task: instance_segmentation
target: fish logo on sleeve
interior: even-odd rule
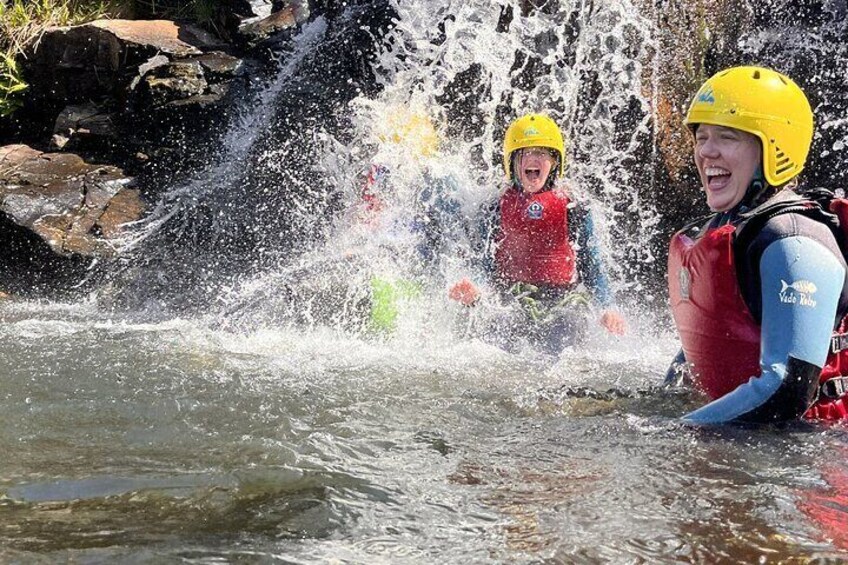
[[[786,304],[796,304],[807,307],[814,308],[817,303],[813,296],[817,292],[818,288],[813,282],[803,279],[789,283],[781,279],[781,289],[779,293],[780,301]]]

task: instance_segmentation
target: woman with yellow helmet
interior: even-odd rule
[[[683,350],[676,361],[686,361],[695,383],[712,401],[684,417],[692,423],[711,424],[735,421],[779,421],[805,417],[832,419],[848,418],[848,379],[848,336],[844,321],[848,308],[847,266],[838,241],[845,241],[837,216],[848,218],[848,204],[824,190],[804,191],[797,188],[797,179],[805,165],[813,134],[813,114],[804,92],[788,77],[767,68],[744,66],[723,70],[707,80],[695,95],[685,119],[694,136],[694,159],[708,206],[715,214],[705,223],[701,221],[678,232],[671,240],[668,267],[669,296]]]
[[[491,244],[483,253],[489,259],[488,270],[499,288],[518,298],[525,307],[519,323],[500,324],[500,328],[509,327],[508,333],[518,332],[558,353],[562,346],[572,343],[582,335],[584,316],[575,314],[578,301],[587,304],[586,297],[575,291],[583,282],[603,311],[601,322],[610,332],[620,334],[625,332],[625,321],[612,307],[612,296],[594,234],[591,216],[583,205],[575,201],[556,180],[563,176],[565,157],[563,136],[554,121],[542,114],[529,114],[516,119],[506,131],[504,142],[504,169],[510,184],[488,213],[485,240]],[[451,288],[450,297],[468,306],[480,297],[476,285],[465,279]]]

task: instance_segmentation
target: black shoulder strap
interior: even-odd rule
[[[710,227],[713,223],[717,215],[715,214],[705,216],[701,216],[682,227],[677,233],[686,234],[694,239],[700,238]]]
[[[848,225],[842,226],[837,215],[830,212],[830,203],[839,197],[832,190],[821,188],[814,188],[794,191],[790,190],[784,190],[762,205],[749,212],[742,215],[743,219],[738,225],[735,235],[734,246],[737,253],[745,253],[755,237],[759,234],[764,225],[773,218],[780,215],[792,213],[799,214],[826,225],[833,234],[844,257],[848,260]]]
[[[823,200],[809,198],[806,193],[798,193],[788,190],[784,190],[756,208],[741,215],[741,221],[737,224],[736,239],[736,245],[739,250],[745,249],[750,242],[768,221],[780,215],[792,213],[800,214],[828,225],[832,231],[838,231],[838,221],[835,216],[827,211],[827,203]]]

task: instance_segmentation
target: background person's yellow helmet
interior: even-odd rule
[[[518,118],[510,125],[505,134],[503,148],[503,159],[504,169],[508,178],[512,178],[511,163],[512,155],[516,150],[531,147],[543,147],[551,149],[557,152],[559,156],[558,176],[564,175],[565,162],[564,141],[560,129],[552,119],[542,114],[529,114]]]
[[[379,131],[378,136],[381,141],[391,143],[408,149],[416,155],[423,157],[431,157],[437,153],[439,142],[439,137],[435,127],[429,117],[422,113],[411,112],[404,109],[399,109],[390,113],[383,123],[378,125]]]
[[[767,68],[748,66],[741,66],[720,71],[705,82],[692,101],[685,119],[686,125],[709,124],[730,127],[753,134],[761,140],[763,152],[763,173],[770,186],[781,186],[803,171],[813,136],[813,117],[810,105],[804,93],[798,85],[786,76]]]

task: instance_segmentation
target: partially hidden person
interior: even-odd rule
[[[391,108],[379,125],[376,135],[386,154],[390,154],[392,163],[372,162],[361,177],[360,199],[353,216],[355,222],[367,227],[370,237],[393,255],[400,272],[382,272],[375,270],[370,282],[370,328],[382,333],[391,333],[396,328],[403,303],[413,301],[421,294],[423,279],[433,277],[438,268],[439,259],[447,253],[450,245],[463,236],[464,226],[460,220],[456,181],[452,177],[434,173],[430,164],[439,157],[440,136],[432,120],[426,113],[405,108]]]
[[[668,285],[673,317],[683,347],[674,365],[684,365],[698,389],[704,392],[711,402],[685,416],[685,420],[698,424],[717,424],[736,421],[773,422],[803,418],[833,420],[848,419],[848,338],[845,316],[848,311],[848,289],[844,251],[848,202],[827,189],[801,188],[798,178],[805,166],[813,136],[813,113],[803,90],[788,77],[767,67],[743,66],[723,70],[706,81],[693,98],[685,119],[694,139],[694,159],[711,216],[682,229],[671,239],[668,263]]]
[[[585,203],[576,199],[564,183],[565,149],[562,133],[556,123],[545,114],[527,114],[516,119],[506,131],[503,146],[503,163],[508,185],[496,201],[485,206],[481,226],[481,265],[489,280],[507,302],[514,302],[516,306],[508,320],[497,320],[494,329],[505,343],[522,336],[556,354],[564,347],[579,343],[585,335],[591,302],[601,307],[600,323],[612,334],[625,334],[627,324],[614,306],[613,297],[595,231],[592,211]],[[472,307],[480,298],[480,286],[467,277],[449,288],[449,298]]]

